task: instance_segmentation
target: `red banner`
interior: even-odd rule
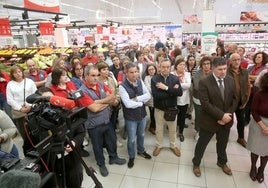
[[[101,26],[97,26],[97,34],[103,34],[103,27]]]
[[[85,41],[94,41],[94,39],[93,35],[87,35],[89,36],[85,36]]]
[[[0,35],[3,36],[12,36],[11,30],[10,23],[8,18],[0,18]]]
[[[39,22],[39,27],[41,36],[42,35],[54,35],[54,28],[53,23],[49,22]]]
[[[46,12],[44,11],[59,13],[60,11],[60,1],[58,0],[48,0],[50,1],[46,0],[24,0],[24,7],[29,9],[40,10]]]

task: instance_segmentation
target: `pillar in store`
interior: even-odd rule
[[[212,50],[216,50],[217,44],[217,38],[218,34],[215,31],[216,18],[214,10],[203,10],[202,24],[201,47],[201,53],[204,54],[210,55],[210,53]]]
[[[67,47],[69,46],[68,41],[68,37],[67,30],[64,28],[55,28],[54,34],[56,43],[56,47]]]

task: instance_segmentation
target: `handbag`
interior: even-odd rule
[[[13,119],[18,119],[26,116],[28,114],[17,110],[12,109],[11,111]]]
[[[176,117],[178,113],[178,109],[175,107],[171,107],[173,108],[168,108],[165,110],[164,111],[164,119],[167,121],[175,121]]]
[[[23,112],[22,112],[18,110],[11,109],[11,111],[13,119],[17,119],[21,118],[26,117],[27,113]],[[24,106],[25,104],[25,89],[26,81],[24,78]]]

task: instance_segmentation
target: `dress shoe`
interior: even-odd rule
[[[247,144],[247,142],[245,141],[246,140],[242,138],[238,138],[237,140],[237,144],[238,143],[241,145],[246,148]]]
[[[149,132],[151,132],[154,136],[155,134],[155,129],[151,127],[149,128]]]
[[[230,175],[232,175],[232,172],[230,168],[225,164],[223,164],[217,163],[217,164],[221,169],[222,167],[222,170],[225,174]]]
[[[180,143],[181,142],[185,141],[184,140],[184,135],[183,134],[179,134]]]
[[[201,171],[199,167],[200,166],[194,166],[193,169],[193,173],[194,173],[196,177],[200,177],[201,175]]]
[[[128,162],[128,168],[132,168],[134,165],[134,158],[130,158]]]
[[[144,151],[143,153],[139,153],[138,151],[138,155],[146,159],[151,159],[151,155],[150,155]]]
[[[108,175],[109,173],[105,165],[103,165],[99,167],[100,173],[103,177],[109,176]]]
[[[111,159],[109,162],[109,164],[115,164],[122,165],[126,163],[126,160],[118,157],[114,158],[116,159]]]
[[[158,156],[161,150],[161,148],[156,147],[154,151],[153,152],[153,156]]]
[[[179,149],[176,147],[172,148],[170,148],[175,155],[179,157],[180,157],[181,154]]]
[[[80,153],[82,157],[86,157],[90,156],[89,152],[87,151],[83,148],[80,150]]]

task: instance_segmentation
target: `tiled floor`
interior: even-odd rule
[[[167,148],[162,149],[159,155],[149,160],[136,156],[134,168],[130,169],[125,165],[121,166],[108,164],[108,159],[106,162],[109,173],[108,177],[102,177],[99,173],[99,169],[96,164],[90,144],[86,147],[90,152],[90,156],[84,159],[88,165],[96,169],[97,173],[96,176],[102,184],[104,188],[268,188],[268,168],[266,168],[265,175],[265,181],[261,184],[254,182],[249,178],[250,162],[250,156],[248,151],[236,143],[237,135],[236,130],[236,126],[233,126],[230,136],[227,150],[229,162],[229,166],[231,167],[233,174],[232,176],[225,175],[222,171],[216,164],[216,157],[215,138],[213,138],[207,148],[201,164],[202,175],[198,179],[192,172],[192,162],[191,162],[196,141],[193,138],[194,132],[192,124],[184,130],[185,141],[181,143],[178,139],[178,145],[181,150],[181,157],[176,157],[169,149],[168,135],[166,129],[164,144]],[[145,147],[148,153],[151,155],[155,147],[155,137],[146,130],[145,141]],[[84,172],[83,188],[93,188],[94,186],[93,181]],[[128,159],[126,144],[126,140],[122,140],[123,147],[118,148],[118,152],[119,156]],[[122,116],[120,116],[119,125],[122,126],[123,124]],[[246,127],[246,136],[248,132],[248,127]],[[108,158],[107,153],[105,152],[106,159]],[[186,124],[191,124],[188,120]],[[19,140],[20,139],[16,139],[18,144]]]

